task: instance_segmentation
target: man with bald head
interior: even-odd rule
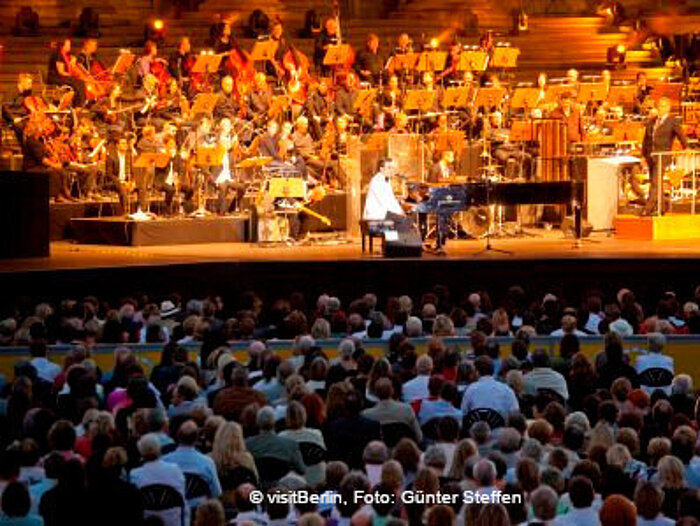
[[[209,456],[203,454],[196,449],[199,433],[199,428],[193,420],[188,420],[182,423],[177,433],[178,446],[176,450],[164,456],[163,461],[177,465],[182,471],[186,478],[193,476],[200,477],[207,485],[209,489],[209,497],[216,498],[222,494],[222,489],[219,480],[215,463]],[[188,505],[193,508],[200,504],[206,497],[202,496],[196,498],[188,499]]]
[[[649,169],[650,182],[648,198],[642,215],[651,215],[657,211],[659,186],[658,184],[659,174],[663,175],[664,169],[671,162],[670,155],[660,156],[655,154],[671,151],[676,137],[681,143],[684,148],[688,148],[688,142],[678,119],[671,115],[671,100],[666,97],[661,97],[657,103],[656,116],[648,120],[642,145],[642,153]]]

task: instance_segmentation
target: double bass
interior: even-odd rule
[[[309,73],[310,62],[308,57],[291,45],[283,57],[282,63],[287,76],[287,91],[291,99],[295,102],[301,104],[305,104],[307,97],[307,89],[314,81]]]

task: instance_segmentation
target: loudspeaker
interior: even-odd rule
[[[385,234],[382,246],[384,256],[389,258],[400,257],[421,257],[422,253],[422,239],[417,228],[411,220],[405,217],[395,215],[391,213],[387,215],[387,220],[394,220],[395,229],[391,233],[395,232],[395,239],[392,234]]]
[[[3,234],[4,242],[0,244],[0,258],[47,257],[49,253],[49,176],[45,174],[14,172],[0,172],[0,230]]]

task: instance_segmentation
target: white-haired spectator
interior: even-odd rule
[[[142,466],[134,469],[130,472],[130,481],[138,488],[142,490],[148,486],[159,485],[169,486],[179,493],[185,502],[186,496],[186,487],[184,474],[176,464],[164,461],[161,457],[161,447],[158,435],[149,432],[138,440],[137,447],[143,461]],[[189,507],[185,505],[184,510],[180,508],[173,508],[160,511],[146,511],[144,516],[148,517],[154,515],[161,519],[166,526],[176,526],[189,523]],[[184,512],[184,520],[182,515]]]
[[[422,354],[418,359],[416,363],[416,377],[404,383],[402,390],[402,400],[409,403],[418,400],[422,400],[429,397],[428,384],[433,367],[433,362],[431,357],[426,354]]]
[[[407,319],[405,327],[405,332],[407,337],[411,338],[418,337],[422,336],[423,332],[423,323],[419,317],[412,316]]]
[[[357,364],[353,357],[356,350],[355,342],[349,338],[341,340],[338,346],[338,363],[343,366],[344,369],[349,370],[354,370],[357,368]]]
[[[666,346],[666,338],[663,334],[657,333],[652,333],[648,335],[648,353],[644,354],[640,354],[637,358],[635,365],[636,370],[639,375],[641,387],[650,394],[656,389],[661,389],[668,395],[671,390],[671,382],[674,372],[674,361],[672,357],[663,354],[663,351]],[[662,378],[655,370],[657,369],[668,371],[668,383],[661,382]],[[650,380],[646,384],[643,380]]]
[[[496,480],[497,472],[495,464],[490,460],[482,458],[473,466],[473,478],[477,485],[477,493],[486,495],[490,495],[497,490],[496,485]]]

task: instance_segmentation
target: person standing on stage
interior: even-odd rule
[[[657,211],[658,192],[663,191],[659,186],[659,175],[663,176],[664,169],[670,160],[670,156],[660,156],[655,154],[671,151],[674,139],[678,138],[684,148],[688,148],[688,141],[677,118],[670,115],[671,107],[671,102],[669,98],[661,97],[657,104],[657,115],[648,120],[642,145],[642,154],[649,169],[650,184],[648,198],[642,215],[651,215]]]
[[[367,38],[365,49],[359,53],[355,62],[354,67],[362,82],[367,82],[372,85],[378,84],[383,67],[383,62],[379,52],[380,41],[378,36],[374,33],[370,33]]]
[[[550,115],[550,118],[564,120],[567,125],[567,135],[569,143],[577,142],[581,142],[584,136],[583,120],[580,111],[576,106],[570,93],[562,93],[558,107],[554,109]]]

